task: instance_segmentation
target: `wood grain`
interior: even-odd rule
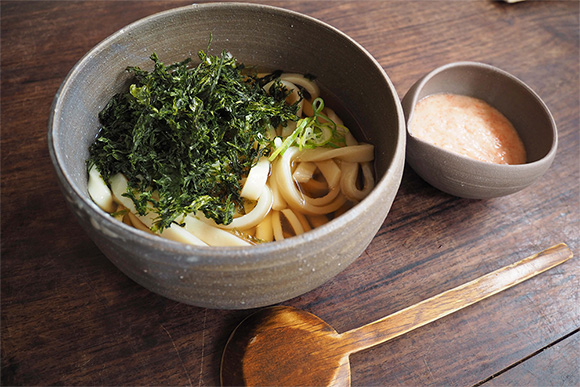
[[[579,367],[578,348],[580,345],[580,335],[576,334],[571,334],[547,348],[544,349],[525,361],[515,364],[509,369],[499,375],[495,376],[488,381],[489,386],[523,385],[534,386],[532,385],[576,386],[580,385],[580,375],[578,371]]]
[[[504,267],[403,309],[381,319],[343,333],[338,333],[329,325],[312,314],[289,306],[277,306],[262,309],[246,318],[234,331],[226,344],[220,368],[220,379],[223,386],[293,386],[350,386],[351,380],[349,358],[351,354],[386,342],[488,298],[561,264],[572,258],[572,251],[564,244],[558,244],[515,263]]]
[[[367,349],[380,344],[428,324],[474,304],[523,282],[572,258],[572,252],[565,244],[561,243],[544,250],[522,260],[489,273],[454,288],[450,289],[375,321],[341,334],[342,346],[345,353],[352,353]]]
[[[253,311],[209,310],[175,303],[146,291],[119,272],[101,253],[72,218],[59,191],[48,155],[46,137],[48,117],[53,97],[68,71],[90,48],[125,25],[156,12],[191,3],[186,1],[1,1],[1,11],[1,303],[2,385],[218,385],[221,353],[233,328]],[[527,256],[559,241],[566,242],[577,256],[580,243],[579,25],[580,2],[574,1],[530,1],[514,4],[492,1],[263,1],[317,17],[350,35],[380,61],[401,97],[420,76],[440,65],[459,60],[481,61],[502,68],[523,80],[538,93],[553,113],[559,132],[559,147],[555,162],[543,179],[520,193],[483,202],[456,198],[435,190],[407,168],[389,216],[371,244],[353,265],[319,288],[285,303],[315,313],[341,333],[358,327]],[[570,358],[580,358],[578,342],[580,265],[573,260],[486,301],[485,308],[471,307],[382,345],[351,356],[352,385],[491,385],[496,380],[514,384],[556,385],[578,380],[578,369],[570,365]],[[550,369],[534,366],[547,359]]]

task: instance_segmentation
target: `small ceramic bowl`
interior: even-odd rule
[[[64,81],[55,98],[49,123],[49,150],[62,190],[73,213],[100,249],[119,269],[147,289],[174,300],[202,307],[232,309],[254,308],[284,301],[314,289],[343,270],[363,252],[385,220],[398,189],[403,172],[406,140],[404,115],[395,89],[380,64],[362,47],[340,31],[313,18],[284,9],[255,4],[231,3],[209,3],[174,9],[142,19],[124,28],[97,45],[76,64]],[[97,207],[88,196],[86,163],[89,144],[93,142],[99,128],[98,113],[114,94],[128,87],[127,66],[152,67],[149,57],[154,51],[167,64],[188,58],[197,59],[197,51],[207,49],[210,33],[213,37],[210,52],[215,55],[227,49],[243,64],[315,75],[322,86],[339,101],[345,102],[351,117],[347,124],[364,129],[356,135],[375,146],[376,187],[367,197],[343,215],[320,227],[296,237],[252,247],[196,247],[162,239],[116,221]]]
[[[407,122],[407,162],[424,180],[440,190],[455,196],[474,199],[483,199],[509,195],[529,186],[547,171],[554,159],[557,147],[557,131],[555,122],[549,110],[536,93],[520,80],[504,71],[486,64],[471,62],[456,62],[439,67],[418,80],[407,93],[402,102]],[[501,112],[512,123],[523,143],[527,154],[526,164],[511,165],[488,163],[469,158],[435,146],[412,135],[408,128],[416,105],[422,98],[439,93],[446,93],[464,95],[483,100]]]

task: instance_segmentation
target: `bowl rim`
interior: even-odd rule
[[[430,149],[436,149],[449,157],[457,158],[475,167],[482,168],[494,169],[499,172],[508,170],[514,172],[529,169],[553,160],[557,151],[558,143],[558,136],[557,127],[553,116],[546,104],[533,89],[520,79],[504,70],[486,63],[471,61],[458,61],[445,64],[432,70],[422,77],[408,92],[412,98],[409,102],[409,111],[406,115],[405,122],[406,132],[408,140],[415,141]],[[409,128],[416,104],[418,103],[418,96],[420,92],[431,79],[442,72],[456,69],[458,68],[468,68],[483,71],[493,72],[507,78],[521,87],[529,93],[537,102],[550,122],[550,127],[552,134],[552,142],[549,151],[540,159],[522,164],[499,164],[477,160],[461,154],[439,147],[411,134]]]
[[[153,251],[162,251],[171,257],[171,263],[165,258],[161,259],[155,254],[148,255],[148,260],[178,265],[195,262],[210,266],[216,266],[233,263],[232,259],[241,259],[236,263],[259,263],[262,267],[276,266],[276,260],[267,259],[274,253],[307,244],[323,235],[337,230],[342,223],[349,223],[379,200],[388,185],[398,172],[393,166],[398,162],[404,165],[406,137],[405,130],[406,124],[400,99],[392,82],[379,62],[359,43],[338,29],[316,18],[284,8],[261,4],[223,2],[186,5],[159,12],[137,20],[118,30],[93,47],[73,66],[64,79],[54,97],[50,111],[48,126],[48,144],[51,160],[62,187],[77,207],[92,215],[90,219],[94,227],[103,225],[109,234],[123,233],[124,238],[130,243],[134,242]],[[102,52],[122,35],[136,29],[145,24],[183,12],[199,12],[213,8],[231,8],[261,10],[294,17],[327,29],[359,50],[369,59],[387,84],[397,112],[397,143],[390,161],[391,165],[376,183],[369,195],[339,217],[324,225],[311,230],[303,234],[286,239],[254,246],[233,247],[227,246],[194,246],[160,238],[124,224],[113,219],[93,202],[87,194],[82,192],[71,180],[62,167],[62,155],[57,152],[57,140],[54,134],[59,129],[63,100],[69,86],[81,71],[84,65]],[[394,189],[398,190],[400,180]]]

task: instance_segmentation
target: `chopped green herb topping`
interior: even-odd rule
[[[201,63],[193,68],[188,60],[166,66],[153,54],[154,70],[148,72],[137,67],[128,67],[128,71],[135,76],[129,92],[116,94],[99,114],[102,127],[90,149],[89,168],[94,163],[106,182],[115,174],[122,173],[128,180],[130,189],[125,195],[132,199],[139,214],[144,215],[152,208],[158,215],[153,228],[158,231],[167,228],[179,215],[200,211],[220,224],[230,224],[236,209],[242,209],[241,181],[261,155],[268,155],[271,143],[267,136],[268,127],[285,126],[288,121],[297,121],[297,106],[284,103],[289,92],[279,83],[275,83],[269,95],[262,87],[265,81],[243,73],[244,66],[226,52],[213,57],[200,50],[198,54]]]

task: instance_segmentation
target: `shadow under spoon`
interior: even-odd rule
[[[573,254],[566,244],[561,243],[522,260],[420,302],[376,321],[340,334],[318,317],[302,310],[285,306],[265,308],[251,315],[240,323],[229,338],[222,357],[221,372],[221,385],[315,385],[350,386],[350,372],[349,355],[385,342],[434,321],[518,284],[558,265],[571,258]]]

